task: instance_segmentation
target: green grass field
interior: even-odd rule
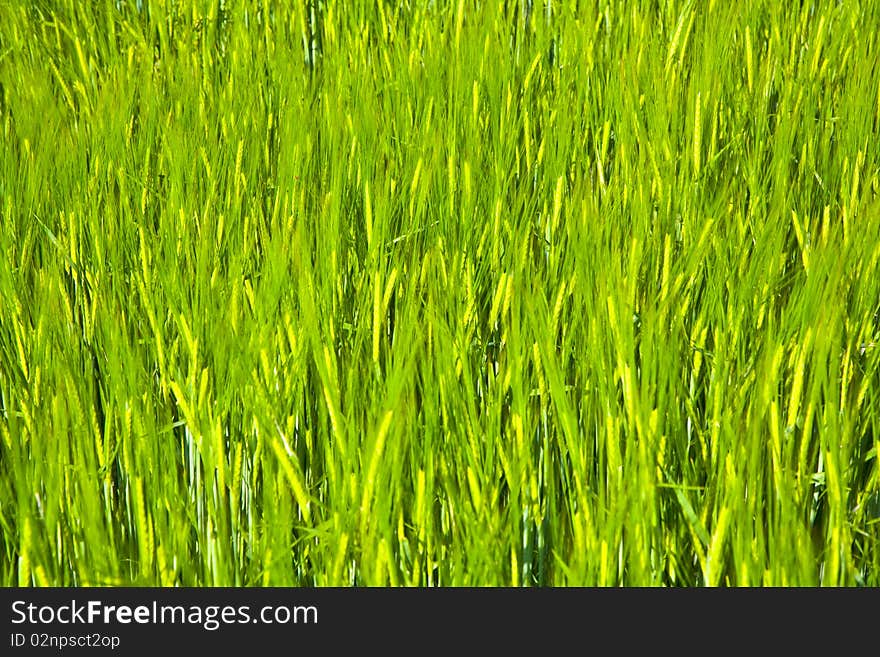
[[[880,1],[431,1],[348,0],[0,1],[0,583],[7,586],[163,585],[453,585],[880,586]]]

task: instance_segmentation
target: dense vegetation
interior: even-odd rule
[[[6,585],[880,585],[880,146],[880,3],[873,1],[556,1],[220,0],[0,2],[0,582]]]

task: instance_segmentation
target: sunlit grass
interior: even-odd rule
[[[259,0],[155,2],[0,2],[0,582],[9,585],[880,585],[880,145],[880,4],[873,2],[552,2],[278,2]]]

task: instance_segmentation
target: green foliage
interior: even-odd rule
[[[880,67],[880,4],[876,2],[622,2],[308,0],[0,1],[0,583],[6,585],[880,585]]]

